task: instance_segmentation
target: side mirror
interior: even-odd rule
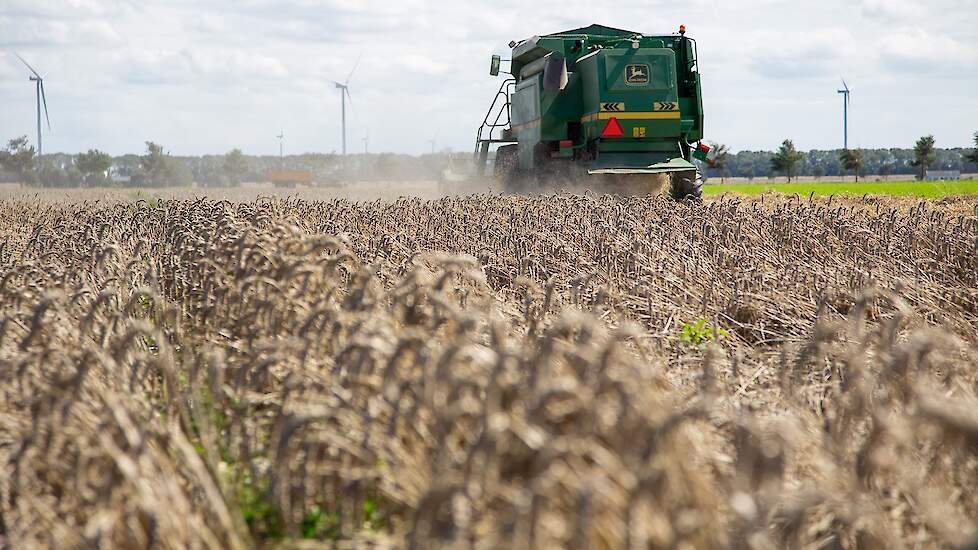
[[[491,59],[490,74],[492,76],[498,76],[499,72],[500,72],[501,58],[499,55],[493,55]]]
[[[694,68],[697,64],[695,45],[695,41],[686,39],[688,40],[684,40],[685,44],[687,64],[687,70],[696,72]]]

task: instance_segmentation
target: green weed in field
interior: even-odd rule
[[[683,343],[697,347],[701,347],[706,344],[714,340],[715,335],[718,341],[728,336],[728,331],[710,326],[705,319],[700,319],[693,323],[686,323],[681,327],[680,339]]]

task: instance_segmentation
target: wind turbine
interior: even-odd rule
[[[284,169],[283,143],[284,135],[284,130],[280,130],[280,134],[279,134],[274,137],[278,138],[280,147],[280,169]]]
[[[22,57],[15,52],[16,57],[34,74],[28,78],[30,81],[35,82],[36,87],[37,107],[37,148],[38,158],[40,158],[42,151],[42,136],[41,113],[41,107],[43,101],[44,113],[47,123],[48,129],[50,132],[50,123],[43,83],[43,77]]]
[[[349,83],[360,62],[360,58],[358,57],[357,61],[344,83],[330,80],[335,84],[335,87],[341,91],[341,99],[342,135],[342,154],[346,156],[346,99],[349,98],[352,106],[352,98],[349,92]]]
[[[431,154],[434,155],[435,153],[435,148],[437,137],[437,133],[432,139],[428,140],[431,146]]]
[[[848,150],[848,130],[847,113],[848,107],[850,100],[850,91],[843,77],[842,81],[843,85],[843,89],[838,91],[839,94],[843,94],[844,112],[844,148]]]
[[[363,143],[364,147],[364,155],[368,154],[369,135],[369,131],[368,131],[365,136],[366,137],[362,138]]]

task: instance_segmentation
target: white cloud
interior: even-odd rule
[[[39,17],[59,19],[71,19],[80,17],[109,16],[120,13],[128,7],[128,3],[124,0],[5,0],[0,9],[0,15],[8,15],[18,17]]]
[[[109,47],[123,42],[123,38],[108,21],[88,19],[75,22],[63,19],[46,19],[30,17],[23,18],[6,16],[0,18],[0,46],[15,47],[42,44],[47,47],[84,45]]]
[[[187,28],[194,31],[205,34],[213,34],[229,32],[231,30],[225,17],[221,15],[212,13],[203,13],[198,17],[193,19],[187,24]]]
[[[863,15],[867,18],[883,20],[888,22],[895,21],[903,21],[917,17],[926,16],[926,9],[925,4],[911,0],[863,0],[860,2]]]
[[[430,76],[437,76],[446,74],[450,67],[445,63],[428,56],[420,54],[405,54],[395,57],[393,67],[398,67]]]
[[[252,54],[237,50],[214,50],[198,51],[185,49],[176,51],[172,50],[148,50],[142,49],[126,51],[110,57],[109,62],[118,67],[126,67],[122,73],[123,80],[137,84],[164,85],[170,86],[200,81],[205,83],[210,81],[223,85],[245,81],[250,82],[273,80],[278,81],[289,76],[289,72],[281,61],[273,57],[259,54]]]
[[[842,74],[853,89],[851,137],[864,145],[905,146],[925,130],[944,144],[965,144],[974,130],[960,124],[975,112],[978,11],[971,0],[824,0],[816,3],[769,0],[714,1],[620,0],[610,7],[583,0],[210,0],[0,0],[0,48],[18,50],[45,74],[54,131],[45,142],[49,150],[77,151],[95,146],[115,152],[139,151],[145,139],[155,139],[179,153],[222,152],[238,146],[249,152],[277,152],[276,132],[285,129],[290,151],[338,151],[340,99],[329,79],[343,80],[358,57],[363,57],[350,86],[355,100],[349,118],[351,144],[370,131],[371,149],[420,153],[430,147],[424,140],[436,134],[440,145],[470,151],[475,130],[500,82],[486,75],[490,53],[508,54],[507,41],[597,22],[647,33],[671,33],[684,22],[700,48],[708,136],[739,149],[773,148],[787,136],[803,147],[836,147],[842,113],[835,92]],[[5,134],[33,134],[33,91],[19,62],[11,55],[0,56],[0,120]],[[905,116],[905,105],[939,93],[942,108],[924,119]]]
[[[884,67],[897,71],[924,75],[934,73],[947,73],[952,79],[956,76],[962,78],[973,77],[973,73],[978,67],[978,47],[974,43],[968,44],[948,36],[912,28],[899,28],[889,35],[882,37],[879,42],[878,52]]]
[[[851,47],[855,41],[853,36],[844,29],[821,29],[808,32],[765,31],[754,33],[748,33],[748,40],[752,47],[749,55],[751,68],[763,77],[786,79],[808,79],[821,77],[837,73],[840,61],[850,53],[854,53]]]

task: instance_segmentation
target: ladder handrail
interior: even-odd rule
[[[492,142],[492,131],[497,128],[505,128],[511,126],[511,96],[516,82],[515,78],[509,78],[502,83],[493,100],[487,112],[483,122],[479,127],[477,131],[475,154],[478,155],[480,146],[485,142]],[[501,96],[505,100],[501,107],[496,108]],[[483,132],[488,129],[488,137],[483,138]],[[497,115],[490,124],[490,121],[494,111]],[[506,118],[504,122],[499,122],[505,112]]]

